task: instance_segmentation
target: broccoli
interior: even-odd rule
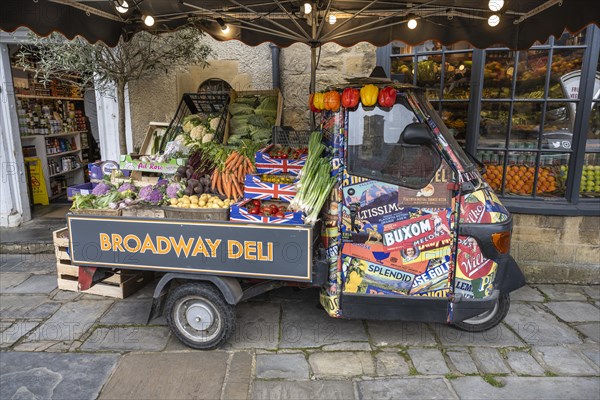
[[[108,193],[112,190],[114,189],[113,186],[108,184],[104,182],[101,182],[93,189],[92,194],[96,196],[100,196],[104,195]]]

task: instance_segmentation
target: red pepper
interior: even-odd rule
[[[321,111],[315,107],[313,101],[315,93],[311,93],[309,97],[308,103],[310,111],[314,113],[317,112]]]
[[[378,98],[378,102],[381,107],[385,107],[388,108],[393,107],[396,101],[396,91],[394,88],[390,87],[385,87],[379,91]]]
[[[360,98],[360,94],[358,89],[351,88],[347,88],[343,91],[341,100],[343,107],[348,108],[353,108],[357,106]]]

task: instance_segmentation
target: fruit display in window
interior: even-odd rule
[[[585,165],[583,168],[579,192],[582,194],[592,196],[596,196],[600,195],[600,165]],[[560,167],[561,171],[561,175],[566,179],[568,168],[565,164]]]
[[[531,166],[516,165],[507,166],[505,191],[508,193],[523,195],[531,195],[533,191],[535,168]],[[559,176],[555,167],[540,167],[538,175],[538,180],[536,194],[544,194],[556,192],[562,185],[563,180]],[[486,172],[483,177],[490,186],[497,192],[501,189],[503,170],[503,166],[499,165],[486,165]]]

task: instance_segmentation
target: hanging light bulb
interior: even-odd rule
[[[124,0],[120,0],[122,1],[117,0],[116,2],[115,0],[115,8],[119,13],[123,14],[128,12],[129,10],[129,4]]]
[[[500,10],[501,10],[504,5],[504,0],[489,0],[488,6],[491,11],[496,12]]]
[[[329,24],[333,25],[334,24],[336,23],[337,19],[337,17],[335,15],[331,14],[328,19]]]
[[[491,15],[488,19],[488,22],[489,26],[494,27],[498,25],[500,21],[500,17],[498,15],[494,14],[495,15]]]
[[[145,16],[142,17],[142,18],[145,25],[150,27],[154,25],[155,21],[153,17],[149,15]]]
[[[407,24],[408,28],[412,30],[416,28],[418,24],[417,20],[413,18],[410,18]]]
[[[312,5],[309,3],[304,3],[303,8],[304,15],[305,14],[310,14],[312,11]]]
[[[223,19],[219,17],[220,18],[216,18],[216,22],[219,24],[222,31],[225,34],[229,33],[230,29],[228,25],[225,23]]]

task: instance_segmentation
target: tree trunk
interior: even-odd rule
[[[116,86],[117,86],[118,117],[119,140],[120,152],[121,155],[127,155],[126,127],[125,104],[125,88],[126,84],[125,81],[118,81]]]

